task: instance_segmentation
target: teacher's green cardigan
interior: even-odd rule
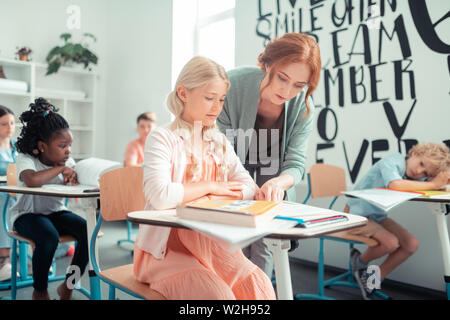
[[[309,136],[312,130],[313,123],[314,105],[310,96],[309,99],[310,112],[308,116],[305,102],[306,88],[295,97],[285,103],[285,116],[281,149],[281,174],[290,174],[294,179],[294,185],[286,191],[288,201],[296,201],[295,187],[301,180],[305,172],[306,154]],[[257,67],[246,66],[237,68],[228,72],[230,87],[226,96],[222,112],[217,119],[217,124],[220,130],[225,134],[227,134],[227,129],[243,129],[243,132],[254,128],[256,118],[260,92],[260,83],[266,73]],[[247,155],[250,143],[245,144],[245,155]],[[240,158],[244,164],[245,159]],[[230,134],[226,136],[230,139]],[[236,137],[234,143],[238,140]]]

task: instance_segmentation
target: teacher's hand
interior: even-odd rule
[[[279,201],[282,201],[284,197],[284,188],[277,182],[276,178],[269,180],[265,183],[263,185],[260,189],[257,190],[255,196],[255,200]]]

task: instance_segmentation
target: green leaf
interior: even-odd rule
[[[80,44],[75,44],[73,47],[73,53],[76,54],[82,54],[82,53],[84,49],[82,45]]]
[[[89,33],[86,33],[82,34],[86,37],[88,37],[92,38],[95,43],[97,41],[97,39],[93,34]]]
[[[61,63],[59,59],[56,60],[48,64],[48,66],[46,76],[47,76],[53,73],[56,73],[59,69],[61,65]]]
[[[70,43],[66,43],[62,48],[61,46],[61,55],[65,55],[70,56],[74,55],[74,44]]]
[[[83,53],[83,55],[86,59],[88,61],[94,64],[97,64],[98,60],[97,56],[89,50],[87,49],[85,49]]]
[[[84,68],[88,68],[90,64],[97,64],[98,60],[97,56],[92,52],[88,49],[87,44],[82,42],[78,43],[69,42],[72,36],[70,33],[64,33],[59,36],[65,43],[62,47],[57,46],[50,50],[46,58],[48,64],[47,75],[54,73],[58,71],[61,65],[65,65],[69,61],[73,61],[74,63],[78,63],[83,64]],[[97,39],[93,34],[89,33],[84,33],[83,36],[89,38],[93,39],[94,43]]]
[[[71,37],[71,34],[69,33],[64,33],[60,35],[60,38],[64,40],[65,44]]]
[[[47,56],[46,59],[47,62],[51,62],[49,61],[55,56],[61,54],[61,48],[58,46],[57,46],[52,49],[51,50]]]

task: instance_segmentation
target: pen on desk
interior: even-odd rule
[[[275,216],[275,219],[286,220],[299,222],[297,223],[302,224],[304,223],[304,220],[299,218],[288,217],[284,216]]]
[[[95,188],[97,189],[86,189],[82,191],[85,193],[92,193],[101,191],[98,189],[100,188]]]

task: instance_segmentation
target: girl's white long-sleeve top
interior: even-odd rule
[[[144,152],[143,173],[143,178],[144,190],[146,201],[146,210],[161,210],[172,209],[183,202],[184,192],[183,180],[187,163],[186,151],[183,138],[178,134],[170,129],[170,124],[153,129],[147,139]],[[152,254],[155,258],[162,259],[165,255],[167,243],[171,228],[140,224],[139,231],[136,240],[136,244],[140,249]],[[253,180],[243,166],[230,143],[222,133],[217,133],[223,137],[223,142],[227,144],[225,156],[227,167],[227,181],[237,181],[242,182],[243,186],[242,194],[244,200],[253,199],[256,191],[256,185]]]

